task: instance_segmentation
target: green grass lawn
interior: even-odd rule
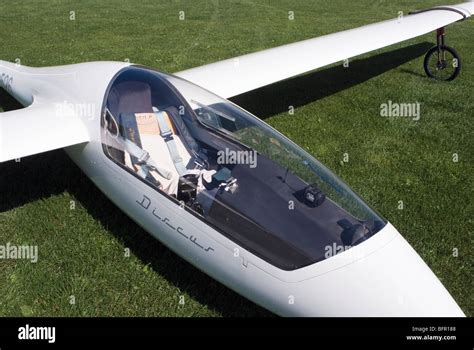
[[[450,83],[435,82],[424,76],[422,65],[423,55],[435,40],[432,34],[379,51],[352,61],[348,69],[337,65],[232,99],[304,147],[341,177],[386,218],[393,223],[434,271],[468,316],[474,316],[473,279],[474,115],[474,20],[453,25],[448,28],[448,44],[455,47],[464,60],[461,77]],[[60,150],[0,165],[0,243],[39,245],[39,262],[0,260],[0,316],[266,316],[271,314],[216,282],[178,257],[141,229],[105,198]],[[148,1],[15,1],[0,0],[0,60],[20,59],[23,65],[48,66],[98,60],[126,60],[173,72],[247,53],[395,17],[400,11],[461,2],[449,0],[410,1],[403,0],[313,1],[278,0]],[[421,104],[421,120],[380,117],[380,105],[389,101]],[[1,90],[0,109],[7,110],[19,107]],[[288,21],[288,11],[295,11],[295,21]],[[294,116],[287,113],[289,105],[296,107]],[[184,11],[185,21],[178,20],[179,11]],[[75,11],[75,21],[70,20],[71,11]],[[343,162],[344,153],[348,153],[349,161]],[[458,162],[453,162],[453,153],[458,154]],[[399,211],[399,201],[403,201],[404,209]],[[130,249],[130,257],[125,256],[125,248]]]

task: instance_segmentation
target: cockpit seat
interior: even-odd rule
[[[162,137],[159,124],[155,113],[135,113],[134,116],[141,142],[141,148],[147,151],[151,159],[162,168],[169,170],[171,173],[171,178],[165,178],[159,172],[153,171],[149,174],[154,177],[161,185],[162,190],[169,194],[176,194],[179,181],[180,175],[176,168],[168,148],[164,137]],[[177,132],[171,119],[167,112],[162,111],[163,116],[171,131],[176,150],[183,163],[187,165],[191,162],[191,155],[184,145],[181,137]],[[132,161],[132,156],[125,160],[128,167],[133,166]],[[139,169],[141,172],[143,169]]]
[[[136,149],[145,151],[157,166],[164,171],[152,171],[130,152],[130,143],[127,141],[129,152],[125,148],[121,162],[142,177],[155,184],[169,194],[176,194],[180,176],[176,168],[173,158],[162,134],[157,116],[157,109],[153,106],[151,90],[149,84],[137,81],[125,81],[118,84],[111,90],[108,101],[108,109],[118,124],[121,137],[139,148]],[[198,146],[188,132],[186,142],[181,134],[185,134],[182,127],[178,130],[175,125],[179,118],[176,107],[172,106],[166,111],[159,111],[167,124],[166,128],[170,130],[173,138],[173,150],[182,161],[190,171],[195,166],[191,155]],[[170,117],[171,113],[175,113],[175,118]]]

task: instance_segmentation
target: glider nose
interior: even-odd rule
[[[465,315],[438,278],[406,240],[397,232],[395,238],[388,244],[380,250],[369,256],[362,263],[365,268],[366,283],[374,289],[369,293],[367,302],[374,302],[375,308],[370,308],[373,315],[380,314],[388,316],[444,317],[464,317]]]
[[[311,312],[323,316],[389,317],[465,317],[463,312],[437,277],[404,238],[390,225],[389,229],[394,238],[375,251],[368,253],[363,246],[369,246],[371,239],[343,253],[339,254],[341,258],[352,250],[363,249],[356,256],[363,256],[352,263],[315,278],[312,283],[313,295],[307,294],[307,301],[310,297],[314,303],[315,297],[319,300]]]
[[[377,293],[386,295],[382,299],[385,305],[379,305],[387,316],[434,317],[466,317],[453,298],[438,278],[406,240],[399,233],[395,240],[373,257],[373,263],[380,267],[370,272],[369,283],[380,285],[375,289]]]

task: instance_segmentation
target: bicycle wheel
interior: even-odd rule
[[[456,51],[452,48],[447,46],[441,46],[438,51],[437,45],[428,51],[425,57],[424,62],[424,69],[427,75],[432,78],[439,80],[446,81],[450,81],[455,79],[459,75],[461,68],[461,61],[459,56]]]

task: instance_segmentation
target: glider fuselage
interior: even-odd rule
[[[175,194],[161,190],[150,183],[149,177],[139,177],[137,168],[143,167],[143,163],[133,163],[133,153],[127,169],[126,160],[119,161],[112,156],[107,139],[120,134],[124,127],[116,119],[122,120],[128,113],[123,110],[115,113],[116,135],[107,128],[111,123],[105,122],[109,108],[114,104],[109,100],[115,86],[123,101],[131,91],[121,90],[130,80],[119,81],[121,76],[131,70],[143,75],[141,83],[153,80],[151,95],[155,100],[154,84],[163,83],[182,98],[190,115],[202,112],[201,107],[212,114],[220,103],[226,103],[208,92],[179,79],[144,68],[113,62],[101,62],[34,70],[10,68],[1,70],[3,84],[24,106],[53,103],[58,114],[80,116],[90,141],[64,148],[70,157],[105,195],[140,226],[180,256],[210,276],[247,298],[279,315],[290,316],[463,316],[462,312],[436,276],[390,223],[379,220],[377,228],[363,239],[353,243],[348,249],[337,240],[319,248],[318,255],[303,243],[292,241],[293,237],[310,242],[319,242],[317,238],[294,231],[280,233],[285,235],[265,246],[265,242],[255,243],[252,236],[238,239],[219,224],[218,218],[207,219],[209,212],[202,212],[176,198]],[[291,150],[294,145],[283,136],[247,112],[239,111],[251,125],[270,133],[270,143],[287,146]],[[238,191],[249,193],[258,192],[276,200],[285,194],[269,186],[268,193],[263,193],[264,181],[253,188],[245,188],[247,179],[237,176]],[[328,193],[324,204],[319,207],[331,213],[344,209],[332,202]],[[317,170],[325,174],[321,181],[330,184],[338,183],[338,179],[322,167]],[[318,207],[314,208],[294,198],[302,213],[317,213]],[[225,136],[197,123],[200,128],[223,141]],[[283,184],[279,188],[289,187],[288,167],[285,175],[275,182]],[[203,97],[216,100],[203,106],[192,99]],[[290,224],[294,218],[289,208],[285,218],[273,218]],[[256,203],[249,200],[248,206],[264,208],[272,204],[267,202]],[[321,258],[321,249],[326,253],[327,247],[336,247],[332,255]],[[226,105],[229,111],[226,120],[233,119],[236,106]],[[302,181],[299,174],[291,178],[295,187]],[[340,220],[333,218],[344,232],[344,226],[338,222],[353,217],[349,215]],[[152,111],[134,109],[134,117],[147,112]],[[310,224],[312,218],[304,215],[297,216]],[[269,155],[259,161],[273,164]],[[197,140],[200,146],[205,148],[206,139]],[[240,174],[257,174],[248,170],[241,169]],[[347,192],[352,202],[351,192],[344,187],[336,187]],[[126,150],[121,150],[121,159],[126,158]],[[159,103],[152,100],[155,112]],[[258,228],[272,223],[259,223]],[[221,183],[213,194],[219,193]],[[309,157],[302,164],[313,161]],[[320,220],[331,220],[323,215]],[[259,221],[257,213],[252,220]],[[239,214],[248,216],[243,209]],[[205,153],[209,156],[212,152],[207,149]],[[298,249],[288,251],[298,244]],[[217,171],[223,167],[217,163]],[[315,220],[315,229],[320,221]],[[278,249],[267,251],[278,245]],[[173,106],[178,110],[182,105]]]

